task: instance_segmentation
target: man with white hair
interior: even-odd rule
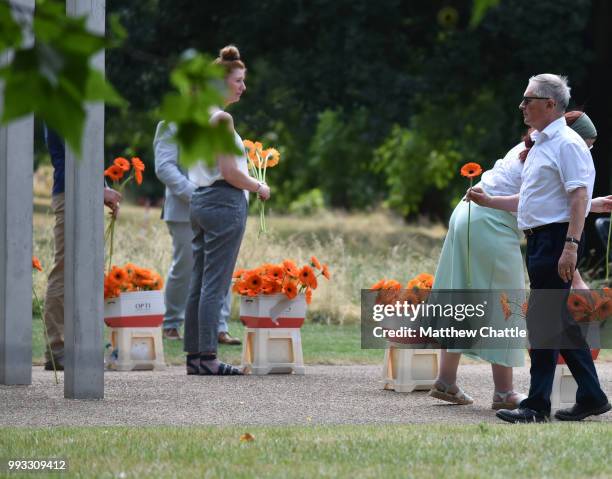
[[[518,212],[518,225],[527,238],[526,262],[532,291],[527,315],[527,325],[531,347],[531,382],[529,395],[516,410],[501,409],[496,415],[502,420],[514,423],[543,422],[548,420],[551,408],[550,396],[559,353],[563,356],[578,385],[575,405],[571,408],[557,411],[555,417],[560,420],[579,420],[609,411],[611,406],[600,385],[588,345],[582,336],[578,325],[569,315],[566,304],[578,258],[583,248],[583,234],[584,220],[590,208],[595,176],[593,161],[586,143],[577,133],[567,126],[564,114],[570,100],[570,90],[566,78],[551,74],[541,74],[531,78],[519,107],[523,114],[525,123],[536,131],[531,135],[535,142],[528,154],[522,173],[522,183],[519,195],[497,198],[498,204],[491,206]],[[468,197],[478,203],[482,201],[478,192],[469,192]]]

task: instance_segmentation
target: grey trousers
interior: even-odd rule
[[[247,201],[243,191],[227,185],[198,188],[194,193],[191,202],[191,220],[194,236],[192,244],[193,248],[194,265],[190,283],[185,319],[184,350],[190,353],[216,353],[218,344],[218,324],[231,282],[232,277],[245,228],[247,216]]]
[[[165,309],[163,329],[179,328],[184,322],[185,312],[191,275],[193,270],[193,263],[192,241],[194,234],[190,222],[167,221],[167,226],[172,237],[173,251],[172,261],[166,281],[165,296]],[[230,315],[232,295],[229,289],[219,320],[218,332],[228,332],[227,321]]]

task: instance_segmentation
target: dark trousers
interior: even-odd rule
[[[564,283],[558,273],[558,262],[564,248],[568,223],[556,223],[537,230],[527,238],[527,255],[526,259],[531,291],[527,320],[530,342],[534,347],[530,350],[531,364],[531,383],[528,397],[520,405],[549,414],[551,407],[550,398],[558,356],[562,355],[578,385],[576,402],[587,407],[598,406],[607,402],[607,398],[600,385],[588,345],[582,338],[578,327],[570,316],[566,304],[572,282]],[[545,292],[537,290],[559,290],[556,303],[558,309],[551,310],[550,291]],[[563,349],[564,345],[577,345],[569,349]],[[580,256],[583,241],[578,251]],[[541,299],[546,293],[546,300]]]

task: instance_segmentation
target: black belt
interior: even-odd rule
[[[216,181],[209,186],[214,187],[226,187],[235,188],[235,187],[226,181],[224,180],[218,180]]]
[[[524,235],[527,237],[534,235],[536,232],[552,228],[561,225],[569,225],[569,223],[550,223],[552,224],[548,224],[539,226],[532,228],[530,228],[523,230]]]

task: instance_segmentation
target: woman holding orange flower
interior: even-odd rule
[[[194,236],[193,243],[194,264],[185,316],[184,349],[187,353],[187,374],[212,375],[241,375],[241,370],[217,360],[218,325],[221,312],[231,281],[246,223],[249,192],[256,192],[263,201],[270,197],[270,189],[265,183],[257,181],[249,176],[246,154],[242,140],[235,131],[232,116],[218,107],[211,112],[210,122],[214,124],[224,121],[234,133],[236,144],[242,151],[241,156],[219,155],[215,168],[209,168],[200,162],[189,170],[189,179],[198,187],[192,195],[190,215]],[[225,84],[227,88],[225,106],[238,102],[245,89],[245,66],[236,47],[231,45],[223,48],[215,62],[225,70]]]
[[[445,240],[435,277],[434,289],[470,289],[520,291],[525,290],[525,275],[520,247],[522,233],[518,227],[516,216],[509,212],[482,206],[473,202],[461,201],[454,210],[450,220],[448,234]],[[512,367],[524,366],[524,350],[510,347],[510,339],[507,348],[491,349],[442,350],[439,375],[430,395],[439,399],[458,404],[471,404],[474,400],[455,384],[461,353],[491,362],[495,389],[492,405],[493,409],[515,409],[525,396],[514,391]],[[484,191],[490,195],[501,196],[516,195],[520,189],[522,168],[528,152],[533,143],[528,134],[524,141],[512,148],[503,159],[497,161],[493,169],[484,173],[480,182],[472,191]],[[497,301],[495,305],[497,309],[490,319],[498,327],[509,327],[502,305]],[[577,119],[583,117],[583,121],[591,120],[582,112],[567,112],[565,118],[571,128]],[[593,211],[605,210],[611,203],[609,197],[593,199]],[[468,178],[478,172],[475,166],[461,172]],[[583,284],[577,272],[573,281],[577,284]],[[514,298],[517,303],[522,304],[522,298]],[[595,140],[584,138],[587,142]]]

